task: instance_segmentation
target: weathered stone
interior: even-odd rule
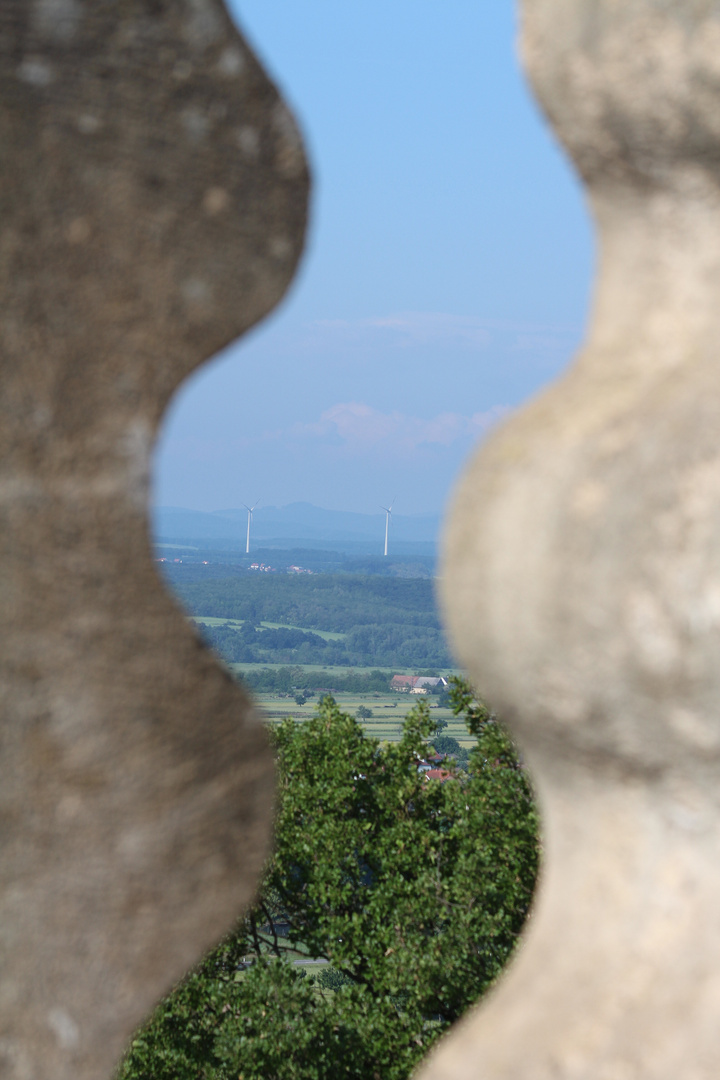
[[[109,1075],[129,1034],[158,997],[228,926],[251,895],[267,848],[272,796],[272,764],[256,711],[190,630],[154,572],[147,524],[148,464],[158,420],[171,394],[186,374],[274,307],[292,277],[303,243],[308,179],[301,143],[292,118],[217,0],[7,0],[0,6],[0,286],[3,302],[0,324],[0,588],[3,601],[0,751],[0,1075],[15,1080],[81,1080]]]
[[[587,344],[567,375],[496,431],[460,483],[445,541],[443,596],[457,651],[478,685],[516,730],[535,776],[545,820],[545,869],[537,906],[519,957],[490,1000],[445,1041],[421,1074],[426,1080],[482,1078],[497,1080],[714,1080],[720,1073],[720,872],[717,855],[720,838],[720,386],[717,369],[720,313],[720,2],[711,0],[524,0],[523,49],[531,79],[561,140],[586,181],[599,232],[599,271]]]

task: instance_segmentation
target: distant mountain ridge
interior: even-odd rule
[[[253,547],[261,542],[290,540],[316,541],[340,543],[375,542],[381,544],[384,540],[385,517],[383,513],[372,514],[327,510],[302,501],[281,507],[259,505],[254,512],[251,539]],[[155,507],[152,514],[153,531],[156,541],[179,539],[218,540],[236,540],[244,543],[247,524],[247,511],[243,508],[237,508],[205,512],[176,507]],[[406,515],[392,514],[390,541],[409,543],[436,543],[441,515]]]

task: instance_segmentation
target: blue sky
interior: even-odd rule
[[[565,367],[582,335],[593,259],[593,240],[581,190],[523,81],[515,55],[515,11],[508,0],[240,0],[230,6],[247,36],[294,109],[306,139],[315,180],[308,248],[295,285],[277,313],[186,382],[168,412],[155,459],[155,503],[204,510],[227,508],[260,498],[266,505],[308,501],[327,508],[371,512],[394,495],[398,514],[441,511],[461,464],[489,427]]]

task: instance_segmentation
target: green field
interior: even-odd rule
[[[433,716],[448,723],[443,732],[467,747],[473,743],[464,725],[455,719],[449,708],[439,708],[437,695],[420,696],[389,691],[392,674],[463,674],[453,664],[440,628],[432,581],[396,580],[370,576],[319,574],[306,579],[245,577],[197,582],[180,574],[176,586],[180,597],[190,608],[190,618],[238,679],[247,676],[257,700],[272,725],[288,715],[299,721],[312,715],[318,700],[317,690],[330,689],[342,710],[354,716],[361,705],[372,710],[374,716],[362,722],[367,733],[381,740],[397,741],[406,715],[421,699],[427,701]],[[302,707],[295,702],[295,688],[302,685],[315,692]],[[279,636],[285,630],[301,636],[293,639]]]
[[[172,543],[157,543],[155,546],[159,549],[164,549],[182,551],[197,551],[201,550],[197,547],[198,546]]]
[[[163,564],[164,572],[170,573],[173,590],[208,643],[232,663],[335,666],[346,665],[358,668],[445,669],[454,663],[441,627],[432,580],[365,575],[321,573],[306,576],[237,574],[227,578],[196,579],[197,566],[171,563]]]
[[[242,626],[245,620],[220,618],[218,617],[192,615],[189,620],[197,625],[212,626],[230,625],[239,627]]]
[[[419,696],[389,691],[385,694],[377,693],[360,694],[338,693],[334,696],[342,710],[354,715],[359,706],[363,705],[372,710],[372,718],[360,721],[366,733],[383,741],[398,741],[403,720],[412,707],[420,700],[426,700],[430,705],[433,718],[445,720],[448,726],[442,732],[456,738],[461,745],[469,748],[474,742],[462,721],[454,717],[450,709],[441,708],[434,704],[435,699],[431,696]],[[313,713],[317,704],[317,697],[309,698],[305,705],[298,706],[291,696],[268,693],[254,695],[271,724],[277,723],[289,715],[299,721],[309,718]]]
[[[333,632],[314,629],[311,632],[329,641],[338,641],[346,639],[347,634],[338,632]],[[286,629],[307,631],[307,628],[285,624],[269,622],[263,622],[259,624],[262,627],[270,629]]]
[[[345,675],[351,673],[365,673],[371,670],[378,670],[387,674],[389,681],[393,674],[418,674],[418,667],[413,667],[373,665],[372,669],[357,665],[353,666],[302,663],[298,665],[304,671],[323,671],[329,674]],[[278,669],[292,667],[288,662],[282,663],[255,662],[238,662],[229,663],[228,667],[240,676],[246,671],[254,671],[260,669]],[[460,668],[433,668],[440,675],[445,677],[464,674]]]
[[[240,619],[231,619],[208,616],[199,616],[193,615],[190,620],[198,625],[211,627],[224,626],[241,627],[245,621]],[[287,624],[263,621],[257,624],[257,628],[276,629],[282,629],[307,631],[307,628]],[[312,633],[329,641],[336,641],[343,640],[348,636],[344,633],[332,632],[313,629]]]

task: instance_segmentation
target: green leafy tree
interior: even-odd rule
[[[360,705],[356,711],[356,715],[358,719],[369,719],[373,717],[373,711],[368,706]]]
[[[436,753],[451,756],[461,768],[467,768],[469,760],[468,751],[460,745],[457,739],[451,736],[439,734],[432,737],[432,745]]]
[[[437,730],[423,701],[407,716],[399,743],[381,745],[326,696],[314,716],[299,726],[289,719],[275,732],[280,790],[275,846],[258,904],[237,929],[162,1005],[135,1041],[120,1071],[121,1080],[305,1080],[404,1080],[442,1031],[493,983],[512,952],[529,909],[538,863],[537,820],[529,784],[507,733],[459,680],[452,688],[453,707],[475,738],[466,769],[443,782],[426,779],[415,767]],[[332,964],[332,987],[302,975],[296,960],[309,954]],[[245,970],[243,960],[251,955],[255,961]]]
[[[321,971],[316,978],[318,985],[325,989],[338,990],[345,986],[349,985],[353,982],[348,976],[330,967]]]

